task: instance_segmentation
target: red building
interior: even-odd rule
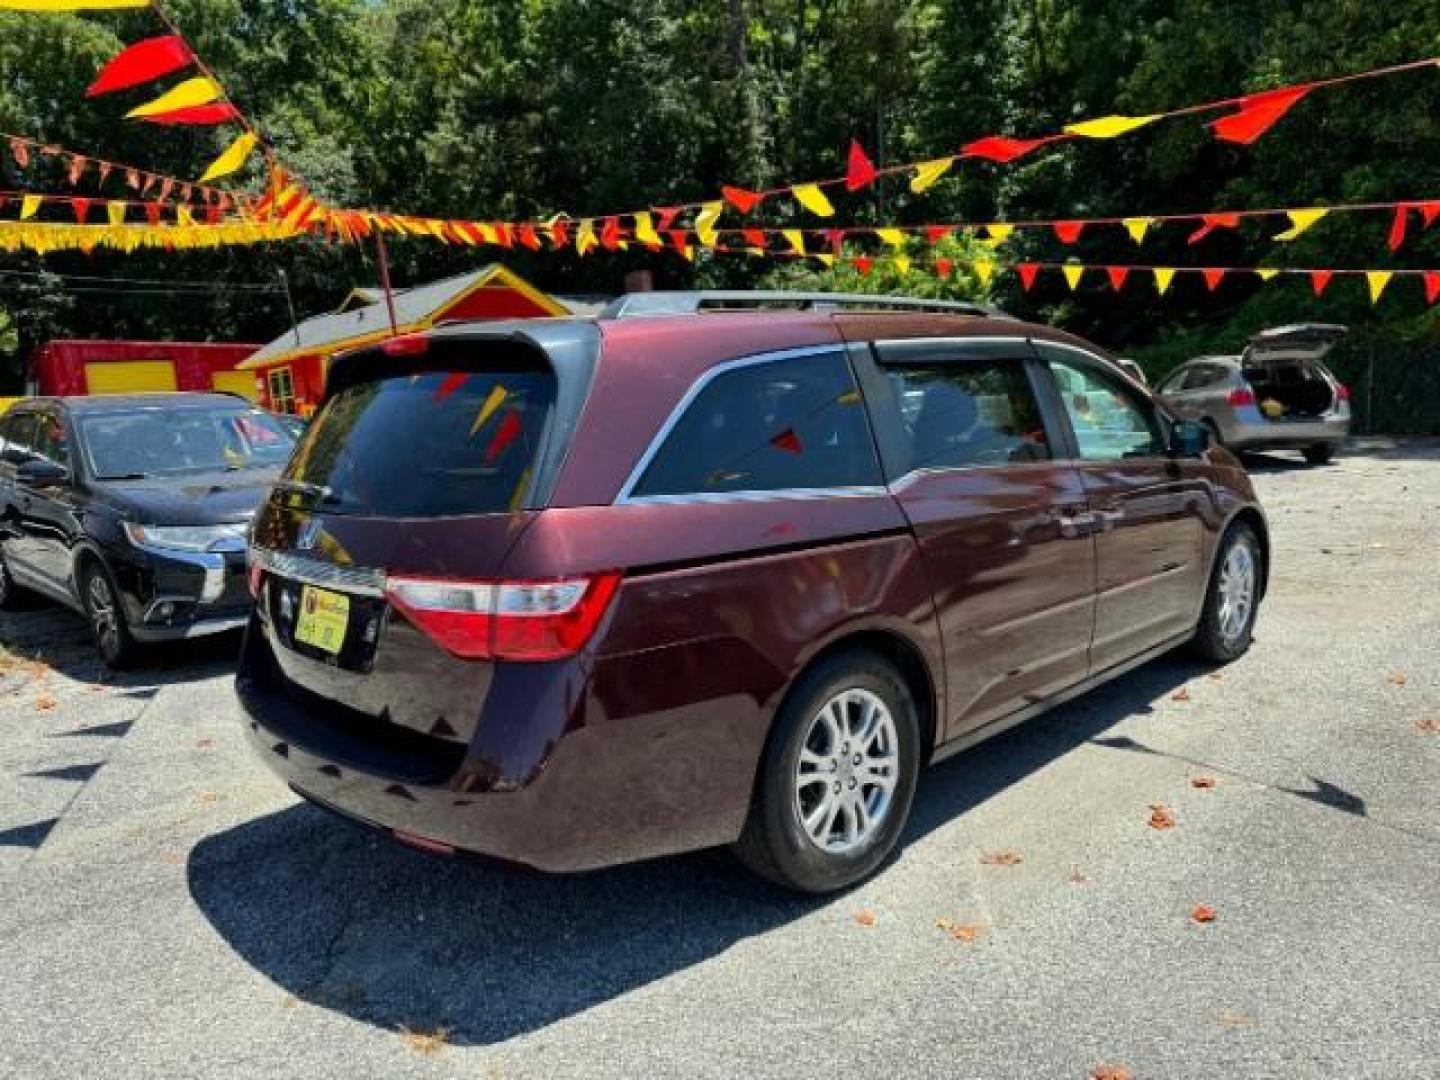
[[[502,266],[492,265],[477,271],[410,288],[393,290],[396,330],[391,329],[389,307],[378,289],[354,289],[335,312],[312,317],[260,349],[241,366],[260,381],[261,404],[273,410],[309,416],[321,398],[331,358],[340,352],[382,340],[394,333],[411,333],[451,320],[543,317],[573,314],[575,307],[545,294]]]
[[[260,347],[255,344],[123,341],[113,340],[51,340],[34,352],[27,379],[27,394],[69,396],[157,391],[224,391],[238,393],[255,402],[260,394],[254,373],[236,368]]]

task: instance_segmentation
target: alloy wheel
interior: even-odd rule
[[[1222,566],[1219,582],[1219,599],[1218,622],[1222,637],[1231,642],[1236,640],[1245,632],[1253,605],[1256,576],[1254,555],[1247,543],[1236,543],[1230,549]]]
[[[878,832],[890,809],[899,776],[899,745],[894,717],[885,702],[872,691],[857,688],[840,691],[821,707],[811,721],[797,761],[794,790],[794,808],[802,829],[812,844],[829,854],[844,854],[859,848]]]
[[[118,617],[114,596],[103,574],[97,570],[90,573],[85,596],[92,629],[102,654],[107,660],[118,654],[120,643]]]

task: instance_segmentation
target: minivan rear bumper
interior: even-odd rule
[[[274,657],[257,618],[251,618],[235,688],[248,718],[247,735],[256,753],[297,794],[346,817],[415,839],[557,872],[580,871],[732,842],[738,835],[748,804],[750,774],[734,770],[707,776],[720,750],[702,735],[692,745],[656,734],[673,727],[673,717],[632,716],[618,723],[592,695],[593,674],[582,660],[528,665],[511,693],[498,678],[487,699],[479,727],[469,744],[448,742],[369,719],[302,692],[276,678]],[[737,782],[716,787],[727,774]],[[564,716],[541,715],[557,708]]]

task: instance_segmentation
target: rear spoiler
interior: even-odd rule
[[[1292,354],[1318,360],[1331,350],[1347,334],[1347,327],[1336,324],[1309,323],[1290,325],[1263,330],[1252,337],[1247,345],[1241,358],[1243,363],[1260,360],[1279,354]]]

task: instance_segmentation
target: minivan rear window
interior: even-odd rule
[[[433,517],[506,512],[523,506],[555,402],[556,382],[549,369],[493,371],[442,370],[368,380],[343,388],[326,403],[302,439],[285,478],[321,487],[320,506],[328,512],[400,517]]]

